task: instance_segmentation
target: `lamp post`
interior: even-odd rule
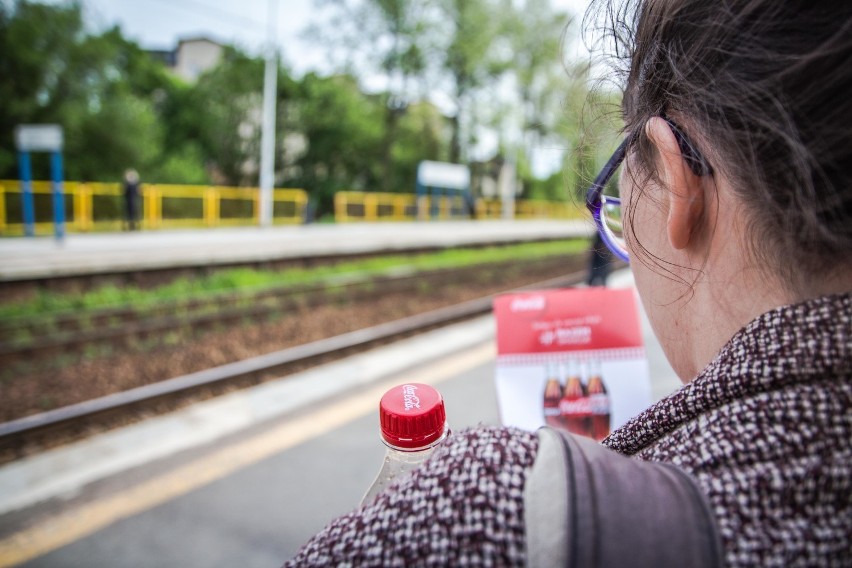
[[[272,226],[273,218],[273,198],[275,147],[275,136],[277,81],[277,60],[276,47],[277,25],[277,0],[269,0],[268,7],[268,41],[265,65],[261,141],[259,219],[260,225],[264,227]]]

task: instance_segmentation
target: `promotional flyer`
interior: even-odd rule
[[[497,324],[497,348],[496,387],[503,424],[533,431],[545,424],[600,440],[651,404],[650,380],[634,293],[631,289],[615,290],[596,288],[532,291],[501,295],[494,299],[494,311]]]

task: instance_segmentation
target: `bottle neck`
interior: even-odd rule
[[[388,450],[405,454],[418,453],[433,449],[436,446],[442,443],[450,433],[449,427],[445,424],[443,432],[440,437],[427,445],[411,448],[397,446],[392,444],[382,437],[382,442],[387,446]]]

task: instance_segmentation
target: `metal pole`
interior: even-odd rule
[[[273,200],[276,106],[277,80],[276,36],[277,28],[277,0],[269,0],[268,9],[268,41],[264,80],[262,130],[260,170],[260,184],[259,216],[260,226],[272,226],[273,216]]]
[[[63,188],[62,182],[63,176],[63,170],[62,157],[61,152],[51,152],[52,195],[53,199],[54,229],[56,239],[59,240],[63,239],[65,232],[65,212]]]
[[[20,176],[22,195],[21,194],[22,201],[24,228],[25,235],[29,237],[33,237],[35,233],[34,222],[35,224],[34,201],[32,187],[32,175],[30,157],[28,152],[23,151],[18,153]]]
[[[516,190],[515,183],[515,172],[514,165],[510,162],[505,162],[501,168],[498,178],[498,190],[500,194],[502,202],[502,212],[501,217],[504,219],[515,219],[515,194]]]

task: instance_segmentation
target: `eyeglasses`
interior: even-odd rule
[[[605,189],[625,158],[628,148],[634,139],[629,135],[617,148],[588,190],[586,196],[586,204],[591,213],[602,240],[617,258],[625,262],[629,262],[629,255],[623,235],[623,229],[620,198],[603,194]],[[713,171],[709,164],[676,124],[670,119],[663,117],[671,128],[677,141],[684,160],[696,176],[712,175]]]

